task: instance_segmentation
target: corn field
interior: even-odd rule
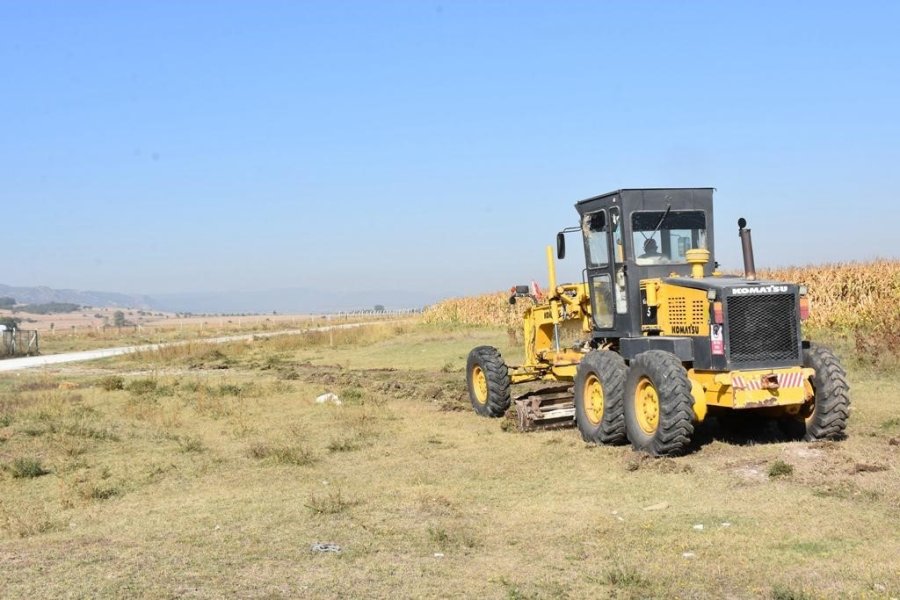
[[[758,278],[802,284],[808,287],[812,313],[807,324],[814,328],[824,328],[845,332],[856,330],[895,332],[900,325],[900,259],[879,259],[874,261],[827,264],[784,268],[758,271]],[[510,292],[496,292],[477,296],[448,299],[426,309],[423,320],[432,323],[474,325],[491,325],[519,328],[521,320],[521,313],[531,301],[523,300],[513,306],[508,303]]]

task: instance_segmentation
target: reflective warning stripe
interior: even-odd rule
[[[802,387],[803,383],[803,375],[801,371],[777,374],[777,380],[779,387],[785,388],[798,387]],[[761,378],[746,378],[736,375],[732,377],[733,387],[738,390],[758,390],[763,389],[763,384]]]
[[[802,372],[797,371],[779,375],[778,378],[779,385],[782,387],[801,387],[803,382]]]

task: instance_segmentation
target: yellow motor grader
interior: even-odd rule
[[[529,296],[533,303],[524,310],[525,363],[508,367],[496,348],[485,346],[473,348],[467,360],[467,384],[472,405],[480,416],[501,417],[514,404],[520,429],[576,424],[585,441],[601,444],[631,443],[634,448],[658,456],[678,455],[688,450],[696,424],[716,413],[748,411],[777,419],[790,436],[810,440],[843,438],[851,402],[845,372],[831,351],[803,339],[801,324],[809,315],[808,289],[800,285],[756,279],[750,233],[743,218],[738,223],[744,258],[744,276],[722,276],[713,257],[713,188],[674,188],[670,189],[623,189],[577,202],[580,224],[557,233],[557,259],[566,257],[566,234],[580,232],[586,261],[581,283],[557,284],[552,247],[547,247],[549,286],[543,296],[528,286],[515,286],[510,302]],[[513,398],[510,385],[529,382],[558,382],[555,387],[531,390]]]

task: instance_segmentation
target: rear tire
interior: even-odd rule
[[[826,440],[839,440],[847,437],[845,432],[850,408],[849,387],[845,372],[836,356],[827,348],[811,344],[809,348],[803,350],[803,366],[814,369],[816,373],[809,379],[814,395],[812,413],[804,419],[795,419],[789,426],[789,430],[795,438],[807,441]]]
[[[497,349],[489,346],[480,346],[473,349],[469,354],[467,362],[467,383],[471,403],[476,413],[483,416],[496,418],[503,416],[509,407],[511,402],[510,389],[510,380],[507,367]]]
[[[574,399],[576,424],[585,442],[599,444],[620,444],[626,441],[624,406],[624,388],[627,366],[620,355],[611,351],[594,350],[584,356],[577,369],[574,385]]]
[[[630,364],[626,380],[624,406],[626,429],[628,438],[635,450],[643,451],[655,456],[674,456],[682,454],[687,450],[694,432],[693,421],[693,398],[691,394],[691,382],[680,359],[673,354],[659,350],[651,350],[639,354]]]

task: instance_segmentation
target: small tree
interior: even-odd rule
[[[385,308],[384,305],[378,304],[376,304],[374,308],[375,313],[380,313],[385,312]]]
[[[14,317],[0,317],[0,325],[5,325],[9,329],[16,329],[20,323],[21,323],[22,319]]]
[[[113,322],[114,326],[119,327],[123,327],[126,325],[126,321],[124,311],[118,310],[114,312],[113,318]]]
[[[0,297],[0,308],[9,308],[15,306],[16,302],[14,298],[10,297]]]

